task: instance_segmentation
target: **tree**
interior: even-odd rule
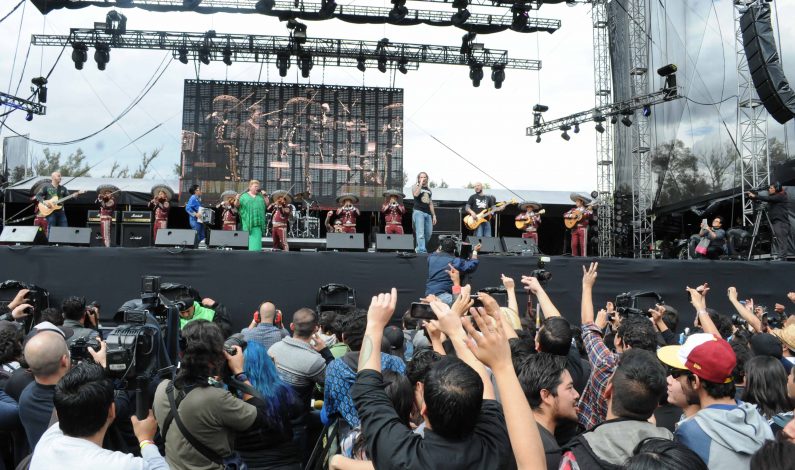
[[[652,170],[657,178],[657,194],[655,200],[655,205],[663,205],[703,194],[708,185],[706,180],[699,172],[699,161],[690,148],[685,146],[680,139],[666,143],[660,144],[651,152],[651,160]]]
[[[469,182],[464,188],[471,189],[473,189],[475,184],[473,182]],[[491,189],[491,187],[489,183],[482,183],[483,187],[483,189]]]
[[[707,152],[698,155],[698,161],[705,170],[710,180],[711,191],[716,192],[725,189],[726,178],[730,170],[735,168],[738,159],[735,147],[730,142],[722,149],[718,147],[714,147]]]
[[[448,188],[450,184],[446,183],[443,179],[438,183],[433,180],[429,181],[428,186],[430,188],[438,188],[436,187],[443,188]]]
[[[173,175],[177,177],[181,177],[182,175],[182,168],[180,163],[175,163],[172,169]],[[404,174],[404,179],[405,177],[405,172]],[[404,184],[405,186],[405,182],[404,180]]]
[[[34,167],[36,174],[42,176],[49,176],[54,172],[59,171],[62,176],[91,176],[89,172],[90,168],[85,162],[86,156],[79,147],[74,153],[69,155],[66,162],[61,163],[61,152],[51,152],[49,148],[44,148],[42,157],[36,159]]]
[[[780,141],[775,137],[768,139],[768,151],[771,165],[779,164],[793,157],[793,155],[788,155],[787,150],[785,143]]]
[[[149,168],[153,160],[159,156],[161,149],[154,149],[149,156],[145,151],[142,155],[142,159],[137,169],[131,173],[128,166],[122,168],[118,162],[114,162],[109,174],[102,176],[106,178],[145,178],[149,171]]]

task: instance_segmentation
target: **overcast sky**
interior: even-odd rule
[[[405,121],[404,170],[411,176],[426,170],[434,181],[442,180],[459,187],[476,180],[513,189],[570,190],[590,191],[596,187],[595,140],[592,124],[587,125],[567,143],[556,132],[545,135],[540,145],[524,133],[532,121],[531,108],[538,101],[551,107],[545,118],[552,119],[591,108],[593,104],[592,26],[589,6],[544,5],[535,15],[562,20],[562,28],[556,33],[521,34],[511,31],[477,37],[486,47],[508,49],[510,57],[543,60],[541,72],[507,70],[503,88],[495,91],[487,68],[480,88],[473,88],[466,67],[421,64],[418,72],[381,74],[373,67],[363,74],[354,68],[314,67],[309,79],[303,79],[295,65],[283,81],[315,84],[393,86],[405,89]],[[128,106],[150,78],[167,53],[158,51],[113,50],[106,71],[97,71],[91,47],[83,71],[76,71],[71,60],[71,48],[67,48],[50,79],[47,115],[26,123],[23,113],[13,113],[6,123],[15,130],[42,141],[64,141],[82,137],[103,127]],[[730,1],[691,0],[659,3],[652,22],[654,67],[677,61],[683,71],[679,81],[692,100],[714,102],[736,94],[733,14]],[[163,152],[154,165],[153,179],[174,178],[173,167],[179,159],[183,80],[197,77],[193,64],[184,65],[174,60],[152,91],[126,117],[101,134],[78,144],[54,148],[68,155],[79,146],[88,155],[93,177],[107,174],[114,161],[134,168],[143,153],[159,147]],[[27,97],[31,78],[48,73],[61,49],[29,46],[32,33],[67,34],[70,27],[90,28],[111,9],[56,10],[44,17],[29,3],[0,24],[0,90]],[[287,35],[287,28],[274,17],[237,14],[157,13],[125,8],[129,29],[185,31]],[[682,101],[654,111],[659,123],[657,140],[661,142],[676,137],[693,146],[718,144],[728,138],[723,119],[734,134],[736,100],[730,99],[719,106],[701,106]],[[332,20],[308,23],[308,36],[372,40],[388,37],[391,41],[460,46],[463,31],[455,27],[359,25]],[[256,64],[215,62],[201,67],[199,78],[251,81],[280,81],[276,67]],[[795,33],[791,27],[780,30],[785,73],[795,81]],[[795,0],[774,1],[781,19],[795,17]],[[784,140],[784,127],[771,120],[769,132]],[[158,129],[120,152],[132,139],[162,123]],[[6,14],[17,0],[0,2],[0,17]],[[431,137],[441,140],[475,165],[470,165]],[[29,55],[19,91],[15,92],[27,51]],[[42,145],[30,144],[33,156],[41,155]],[[789,124],[789,137],[795,137],[794,126]],[[651,81],[655,89],[659,85],[656,74]],[[2,128],[0,138],[13,134]],[[667,14],[659,8],[671,3]],[[416,3],[423,9],[431,4]]]

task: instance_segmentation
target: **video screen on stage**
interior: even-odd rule
[[[398,189],[403,187],[403,89],[195,80],[185,80],[184,91],[181,170],[181,199],[186,202],[190,185],[199,184],[203,191],[203,200],[210,203],[227,190],[244,191],[250,179],[260,180],[267,191],[288,190],[292,193],[309,192],[312,199],[331,201],[339,194],[349,192],[364,198],[379,197],[387,189]]]

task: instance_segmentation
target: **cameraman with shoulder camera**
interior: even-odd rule
[[[479,263],[478,256],[479,244],[474,247],[471,258],[467,259],[456,256],[457,240],[452,237],[441,239],[439,249],[428,257],[428,274],[425,295],[433,295],[444,303],[451,305],[454,297],[459,292],[453,292],[453,282],[450,276],[450,270],[456,271],[461,274],[461,283],[465,285],[464,275],[473,273],[477,268]]]
[[[67,338],[67,343],[70,347],[78,340],[82,339],[88,341],[95,338],[100,335],[97,329],[98,321],[97,311],[92,307],[87,309],[85,299],[74,296],[66,298],[62,303],[62,308],[64,319],[63,326],[73,329],[73,333],[71,337]]]
[[[771,229],[775,235],[776,241],[776,254],[779,259],[786,259],[788,252],[790,230],[789,213],[789,201],[787,193],[783,188],[780,182],[776,182],[768,187],[768,194],[760,194],[756,191],[752,191],[747,193],[748,198],[768,203],[768,214],[772,225]]]
[[[225,349],[221,329],[214,323],[204,320],[189,322],[182,330],[183,345],[180,367],[174,381],[165,380],[159,384],[154,399],[154,412],[165,440],[166,458],[171,468],[189,470],[220,470],[224,468],[222,461],[240,461],[239,454],[232,452],[231,440],[235,433],[258,429],[266,425],[266,404],[262,399],[243,393],[241,400],[224,388],[224,382],[243,383],[251,387],[248,377],[244,373],[244,356],[241,348],[236,345],[232,347],[235,354],[230,355]],[[225,365],[234,381],[223,378]]]
[[[179,320],[179,327],[182,331],[188,323],[195,320],[204,320],[209,321],[218,325],[222,331],[224,338],[229,337],[232,333],[232,326],[226,308],[221,304],[210,298],[203,298],[200,304],[194,298],[186,294],[176,301],[180,305]]]

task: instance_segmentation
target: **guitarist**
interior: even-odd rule
[[[483,193],[483,184],[477,181],[474,185],[475,192],[468,200],[465,209],[474,219],[478,219],[478,213],[488,209],[496,205],[496,199],[492,196]],[[492,231],[490,221],[487,220],[478,226],[472,234],[477,237],[492,237]],[[503,205],[494,209],[494,212],[502,211],[507,205]]]
[[[55,196],[60,200],[68,196],[68,190],[60,184],[62,178],[60,172],[55,171],[51,175],[51,182],[42,186],[42,189],[35,195],[38,202],[42,203],[50,209],[55,206],[47,201]],[[53,212],[46,217],[48,228],[53,226],[68,227],[67,219],[64,208]]]
[[[564,215],[564,219],[575,219],[580,217],[580,219],[571,229],[571,250],[572,256],[586,256],[587,236],[587,229],[589,224],[589,220],[593,213],[589,207],[585,205],[590,202],[589,199],[576,193],[572,193],[570,197],[576,206],[568,211]]]
[[[539,212],[542,208],[541,204],[534,202],[525,202],[519,205],[520,210],[526,211],[516,216],[515,220],[523,223],[524,227],[522,234],[522,238],[528,238],[533,240],[538,246],[538,235],[537,230],[541,222],[541,215]]]

